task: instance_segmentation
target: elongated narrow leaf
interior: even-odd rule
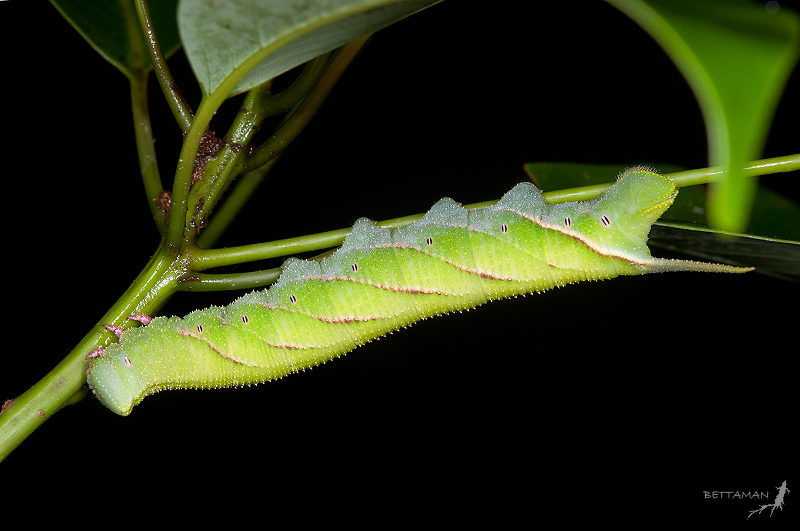
[[[178,11],[178,26],[188,59],[205,95],[224,90],[234,95],[250,89],[317,56],[389,25],[441,0],[181,0]]]
[[[149,71],[152,67],[138,21],[134,0],[120,0],[99,2],[95,0],[51,0],[52,4],[92,47],[130,79],[137,68]],[[150,0],[149,5],[152,19],[162,51],[168,57],[180,48],[176,22],[177,0]]]
[[[711,165],[730,168],[728,175],[712,187],[709,218],[714,226],[730,231],[739,232],[745,228],[753,202],[756,181],[745,177],[741,169],[745,161],[760,157],[775,109],[800,52],[800,16],[785,8],[768,10],[764,5],[749,1],[647,0],[607,0],[642,26],[665,50],[686,78],[699,101],[707,125]]]
[[[658,223],[651,228],[648,241],[651,246],[679,252],[705,261],[710,260],[735,265],[744,265],[756,268],[757,272],[792,282],[800,282],[800,242],[776,239],[742,234],[738,235],[723,234],[718,231],[693,226],[668,223]]]

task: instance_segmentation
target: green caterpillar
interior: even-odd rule
[[[470,211],[448,198],[438,201],[420,221],[392,231],[364,218],[358,220],[341,248],[320,262],[288,259],[278,283],[268,289],[247,294],[225,307],[213,307],[181,317],[160,317],[122,334],[118,343],[90,354],[87,380],[101,402],[118,414],[125,415],[146,396],[164,389],[230,387],[265,382],[333,359],[367,342],[429,316],[471,308],[489,301],[544,290],[574,282],[669,271],[744,272],[751,268],[652,257],[646,244],[650,227],[671,204],[678,193],[673,182],[645,167],[628,169],[604,194],[590,201],[548,205],[535,187],[525,182],[514,187],[496,205]]]

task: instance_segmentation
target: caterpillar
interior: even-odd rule
[[[745,272],[753,269],[717,264],[652,257],[646,243],[651,226],[673,202],[678,192],[671,180],[645,167],[627,169],[605,193],[592,200],[549,205],[534,185],[525,182],[514,187],[495,205],[469,211],[448,197],[438,201],[420,221],[391,231],[365,218],[359,219],[339,250],[319,262],[288,258],[278,281],[271,288],[246,294],[229,305],[191,312],[184,317],[159,317],[142,326],[121,333],[119,342],[88,355],[87,383],[101,402],[119,415],[126,415],[146,396],[165,389],[233,387],[266,382],[331,360],[375,338],[428,317],[475,307],[488,301],[536,292],[575,282],[668,271]]]

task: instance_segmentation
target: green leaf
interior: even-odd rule
[[[788,9],[769,10],[763,5],[744,0],[707,1],[687,0],[607,0],[638,23],[660,44],[684,75],[698,99],[706,122],[709,138],[710,164],[729,169],[725,178],[712,187],[709,218],[714,226],[730,231],[742,231],[747,224],[757,184],[755,180],[746,177],[741,169],[746,161],[758,158],[761,154],[775,109],[800,53],[800,17]]]
[[[679,252],[704,261],[720,262],[735,265],[756,267],[757,272],[791,282],[800,282],[800,242],[775,239],[742,234],[734,235],[700,227],[659,222],[651,228],[648,241],[650,246]]]
[[[209,95],[219,90],[226,91],[231,96],[248,90],[319,55],[378,30],[441,0],[264,0],[257,2],[246,0],[181,0],[178,10],[178,26],[188,59],[205,95]]]
[[[50,0],[53,5],[75,29],[97,52],[129,78],[133,78],[135,70],[151,71],[152,67],[138,21],[134,0],[99,1],[93,0]],[[153,22],[162,51],[168,57],[180,48],[176,19],[177,0],[150,0],[149,5]]]
[[[763,186],[759,186],[756,191],[755,198],[753,203],[752,220],[746,232],[748,235],[782,239],[800,241],[800,205],[780,194]],[[674,203],[662,217],[662,221],[668,220],[692,223],[702,225],[708,225],[706,214],[706,208],[707,199],[704,187],[700,186],[682,187]]]

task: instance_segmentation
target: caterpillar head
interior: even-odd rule
[[[131,371],[124,371],[130,367],[130,362],[124,351],[116,343],[104,351],[102,355],[89,361],[89,369],[87,373],[87,383],[103,404],[116,413],[126,416],[130,413],[135,403],[133,394],[123,378],[123,374]]]
[[[618,256],[640,262],[653,259],[646,244],[651,226],[671,205],[677,195],[676,186],[668,179],[644,167],[634,167],[623,172],[619,179],[600,196],[590,201],[555,205],[550,214],[550,223],[554,226],[560,225],[562,230],[574,235],[585,242],[593,249],[603,254],[614,256]]]

